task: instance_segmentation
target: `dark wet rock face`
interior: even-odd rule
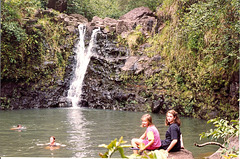
[[[116,47],[116,43],[112,40],[107,38],[107,34],[99,33],[97,39],[98,39],[96,48],[92,49],[95,50],[88,66],[84,81],[82,98],[81,105],[93,108],[110,109],[119,109],[118,103],[129,99],[131,95],[123,91],[121,87],[120,70],[126,61],[127,49],[123,47]]]
[[[146,90],[145,86],[134,84],[129,84],[124,82],[124,75],[133,73],[134,74],[144,73],[147,77],[148,76],[155,72],[148,71],[150,70],[150,63],[153,61],[160,61],[161,57],[156,57],[150,58],[143,56],[130,56],[128,48],[121,46],[117,46],[117,42],[110,36],[102,30],[102,32],[98,34],[96,47],[93,48],[94,52],[89,64],[87,71],[85,75],[84,82],[82,90],[82,99],[79,105],[85,107],[104,109],[122,110],[131,111],[151,111],[155,113],[158,113],[162,107],[164,100],[162,96],[155,96],[154,99],[150,99]]]
[[[3,81],[1,87],[1,93],[3,97],[1,99],[1,106],[8,105],[10,109],[21,109],[38,108],[59,107],[63,106],[67,106],[67,105],[66,101],[61,99],[62,98],[62,94],[64,94],[66,84],[60,85],[60,84],[53,89],[41,90],[41,88],[39,88],[33,89],[30,82],[28,85],[9,81]],[[9,99],[10,100],[5,100],[5,99]]]

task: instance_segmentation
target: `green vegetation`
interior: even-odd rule
[[[152,47],[146,48],[144,54],[150,57],[157,56],[162,56],[162,63],[165,67],[159,72],[154,74],[150,77],[137,78],[139,84],[144,80],[147,88],[151,90],[154,94],[165,95],[165,101],[171,102],[171,106],[164,106],[163,108],[175,109],[183,115],[207,119],[212,117],[208,115],[215,111],[217,116],[226,116],[232,119],[238,117],[238,99],[237,95],[230,96],[230,85],[233,81],[233,77],[237,75],[239,71],[239,26],[239,11],[240,3],[235,0],[209,0],[205,1],[183,0],[176,1],[164,0],[162,5],[157,11],[158,18],[162,20],[163,29],[157,34],[146,40]],[[152,69],[159,69],[159,66],[153,65]],[[130,83],[132,78],[125,77]]]
[[[68,3],[68,8],[66,12],[70,14],[71,13],[77,13],[83,15],[90,20],[91,20],[93,16],[97,16],[103,18],[108,17],[112,18],[116,18],[116,19],[133,9],[139,7],[144,6],[148,7],[152,10],[155,11],[157,7],[161,4],[161,0],[137,0],[139,1],[133,0],[69,0]]]
[[[116,139],[112,141],[111,142],[109,145],[104,145],[106,144],[99,145],[99,147],[107,148],[109,150],[103,154],[102,153],[98,154],[101,156],[99,157],[106,158],[111,158],[111,156],[112,156],[114,152],[119,151],[119,152],[121,156],[121,158],[126,158],[125,154],[124,156],[124,152],[123,148],[130,147],[132,146],[130,145],[120,145],[125,143],[128,141],[123,141],[123,137],[121,137],[118,142],[117,139]]]
[[[221,151],[222,156],[225,158],[227,158],[238,157],[239,153],[238,149],[235,149],[235,147],[229,147],[230,141],[230,139],[234,137],[238,137],[239,133],[239,121],[237,120],[232,120],[230,121],[218,118],[216,118],[208,121],[207,123],[212,123],[215,125],[215,129],[210,129],[209,132],[204,132],[201,134],[200,135],[200,139],[205,138],[210,138],[213,140],[223,139],[223,144],[225,148],[224,147]]]
[[[51,16],[45,15],[40,18],[36,18],[34,15],[43,4],[36,0],[5,0],[2,4],[2,13],[1,52],[1,79],[6,80],[30,82],[39,82],[41,79],[43,84],[56,80],[62,80],[68,60],[68,56],[72,53],[73,42],[74,36],[68,38],[69,33],[64,28],[64,24],[54,21],[53,17],[60,13],[53,11]]]
[[[32,59],[28,58],[31,53],[26,49],[29,47],[33,47],[36,42],[37,35],[33,35],[29,38],[26,32],[23,28],[24,22],[23,20],[24,16],[31,17],[31,12],[37,9],[40,4],[36,1],[27,1],[23,2],[19,1],[4,1],[2,4],[2,26],[1,49],[1,70],[2,74],[1,78],[13,78],[17,79],[23,77],[27,75],[31,76],[35,75],[28,71],[30,66],[24,64]],[[39,54],[35,51],[32,56],[38,57],[37,54]],[[39,48],[34,48],[36,50]]]
[[[146,42],[146,38],[145,35],[139,30],[143,27],[139,25],[137,26],[136,27],[136,28],[129,33],[126,38],[122,38],[122,36],[120,35],[117,36],[118,44],[120,45],[124,45],[128,46],[128,47],[130,50],[130,54],[132,55],[136,55],[140,45],[144,44]]]

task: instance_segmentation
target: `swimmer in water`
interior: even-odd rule
[[[47,144],[50,146],[56,146],[61,144],[55,143],[55,138],[56,137],[52,136],[50,138],[50,143]]]
[[[20,130],[20,131],[26,128],[24,127],[20,124],[18,124],[17,127],[14,127],[10,129],[13,130]]]
[[[54,136],[51,136],[50,138],[50,142],[47,144],[48,146],[44,148],[52,150],[57,149],[61,148],[59,147],[62,146],[63,147],[67,145],[62,145],[58,143],[55,142],[55,140],[56,140]]]

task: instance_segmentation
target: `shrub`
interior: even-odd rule
[[[230,142],[230,138],[234,137],[238,137],[239,133],[239,121],[237,120],[232,120],[230,121],[218,118],[214,118],[216,119],[212,119],[207,122],[209,125],[209,123],[213,123],[215,127],[215,129],[211,129],[207,132],[206,133],[204,132],[200,134],[200,139],[205,138],[210,138],[213,140],[223,139],[223,143],[224,147],[221,151],[222,156],[225,158],[227,158],[238,157],[239,153],[240,152],[233,147],[231,149],[229,146]]]

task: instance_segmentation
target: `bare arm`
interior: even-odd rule
[[[146,138],[146,130],[144,133],[140,138],[141,140],[142,138],[142,140]]]
[[[147,145],[142,144],[145,146],[141,147],[140,148],[140,152],[146,149],[154,143],[154,135],[152,131],[147,132],[149,133],[145,132],[146,137],[147,135],[148,141],[149,141]]]
[[[180,136],[181,146],[181,148],[184,149],[183,140],[182,133]]]
[[[154,143],[154,138],[153,140],[148,140],[150,141],[142,150],[148,149],[146,148],[150,146]]]
[[[172,141],[169,146],[166,150],[168,152],[176,145],[177,141],[177,139],[176,139],[172,140]]]
[[[147,149],[147,147],[151,146],[154,142],[154,138],[153,140],[148,140],[150,141],[146,146],[140,147],[139,153],[140,153]],[[143,145],[144,145],[144,144],[143,143]]]

